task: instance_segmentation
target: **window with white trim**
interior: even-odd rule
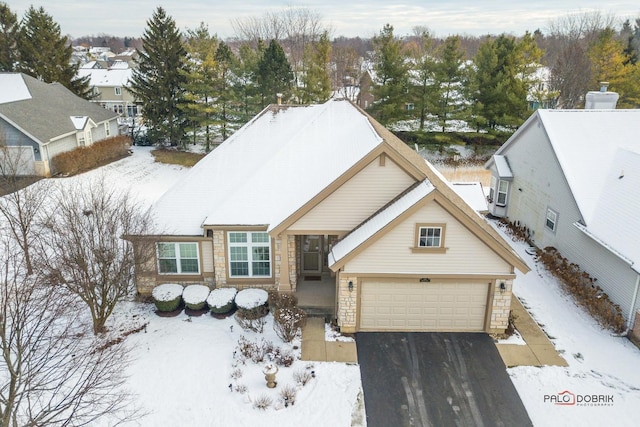
[[[228,233],[229,276],[233,278],[238,277],[271,277],[271,259],[270,255],[271,247],[271,240],[269,234],[265,232],[250,232],[234,231]]]
[[[92,143],[92,133],[91,129],[88,129],[86,132],[86,139],[87,145],[91,145]]]
[[[121,89],[121,87],[116,87],[114,88],[115,90],[115,95],[120,96],[122,92]]]
[[[503,206],[505,206],[507,201],[507,194],[508,190],[509,182],[504,180],[499,180],[498,183],[497,190],[497,194],[496,205]]]
[[[442,227],[420,227],[419,230],[418,247],[441,247],[442,235]]]
[[[105,132],[105,136],[108,137],[110,136],[110,129],[109,122],[105,122],[104,125]]]
[[[85,136],[84,132],[79,132],[77,135],[78,145],[81,146],[85,146],[86,144],[85,140]]]
[[[199,274],[199,260],[198,247],[197,243],[185,242],[157,242],[158,270],[160,274]]]
[[[546,214],[545,227],[551,231],[555,232],[556,231],[558,215],[555,211],[550,208],[548,208]]]

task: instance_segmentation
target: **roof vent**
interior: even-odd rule
[[[600,92],[607,92],[607,87],[608,89],[609,82],[600,82],[601,87],[600,88]]]

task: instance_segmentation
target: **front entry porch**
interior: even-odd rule
[[[310,316],[321,316],[328,320],[335,318],[336,285],[335,278],[329,273],[322,273],[324,274],[313,276],[301,276],[298,281],[295,294],[298,299],[298,306],[304,310]]]

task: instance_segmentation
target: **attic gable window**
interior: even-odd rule
[[[446,228],[445,224],[416,224],[415,241],[415,246],[412,248],[414,252],[422,252],[426,251],[433,252],[443,252],[447,249],[444,246],[445,228]]]
[[[558,217],[558,213],[553,210],[550,208],[547,209],[545,224],[545,227],[549,230],[553,232],[557,231],[556,230]]]
[[[271,240],[269,234],[265,232],[238,232],[234,231],[228,233],[229,277],[233,278],[248,277],[271,277]]]

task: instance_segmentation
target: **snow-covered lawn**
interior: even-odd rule
[[[526,275],[518,274],[513,291],[551,339],[557,349],[568,363],[569,367],[515,367],[507,370],[535,426],[638,426],[637,413],[640,403],[640,350],[625,338],[615,336],[603,329],[565,294],[556,279],[548,273],[525,252],[527,246],[519,241],[512,243],[522,258],[526,260],[532,271]],[[576,401],[583,400],[582,405],[557,405],[549,400],[566,390],[576,395]],[[595,399],[597,403],[584,403]]]
[[[244,332],[232,318],[217,319],[208,314],[191,318],[183,313],[176,317],[161,317],[155,314],[153,304],[126,302],[118,307],[110,322],[112,330],[129,331],[146,324],[146,328],[127,337],[124,343],[132,349],[127,385],[146,416],[128,425],[138,426],[212,425],[243,426],[349,426],[362,410],[358,401],[361,385],[359,367],[335,363],[314,363],[310,368],[306,362],[296,361],[292,368],[281,368],[277,376],[278,386],[274,391],[267,388],[260,366],[239,365],[233,354],[241,334],[250,340],[258,339],[257,334]],[[640,406],[640,351],[626,339],[612,336],[575,305],[561,290],[556,280],[536,266],[531,257],[525,253],[525,245],[515,242],[514,246],[533,269],[528,275],[518,275],[515,285],[515,292],[548,334],[569,364],[568,368],[552,367],[518,367],[507,369],[534,424],[538,426],[595,425],[637,425],[637,410]],[[62,184],[105,174],[107,182],[117,187],[128,188],[145,204],[150,204],[189,169],[154,162],[148,147],[135,147],[133,156],[91,172],[68,179],[57,179]],[[611,406],[561,406],[545,401],[545,396],[556,395],[566,390],[580,396],[613,396]],[[277,402],[281,386],[294,383],[293,372],[314,370],[316,377],[298,390],[296,405],[284,408]],[[269,392],[275,404],[265,411],[254,408],[250,402]],[[268,322],[262,337],[284,348]],[[246,386],[246,393],[229,390],[229,384]],[[243,376],[233,380],[231,373],[240,367]],[[364,424],[364,420],[356,420],[355,425]]]

